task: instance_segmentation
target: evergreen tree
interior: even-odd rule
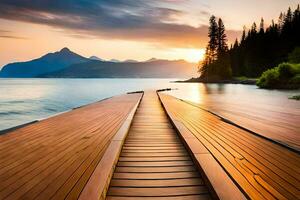
[[[219,18],[218,23],[218,30],[217,35],[218,43],[217,43],[218,45],[217,49],[218,57],[222,54],[226,52],[228,50],[227,41],[227,37],[225,31],[225,27],[223,22],[221,18]]]
[[[213,63],[217,58],[217,47],[218,37],[217,39],[218,33],[218,27],[216,21],[216,17],[213,15],[212,15],[209,20],[209,26],[208,33],[209,41],[207,46],[206,49],[204,61],[200,64],[198,66],[198,71],[202,77],[207,76],[208,76],[210,70],[209,65]]]
[[[294,11],[293,17],[293,21],[295,21],[299,20],[300,14],[300,7],[298,3],[297,9]]]
[[[265,28],[263,19],[261,20],[259,32],[257,33],[257,25],[254,22],[246,36],[245,31],[243,31],[243,35],[240,43],[235,42],[232,49],[229,50],[231,66],[233,70],[233,74],[236,76],[252,76],[256,77],[266,70],[275,67],[280,63],[288,60],[288,56],[295,48],[300,46],[300,10],[299,5],[294,12],[289,8],[287,12],[279,15],[278,23],[276,24],[273,20],[269,27]]]
[[[233,49],[234,47],[234,49],[238,48],[239,44],[237,38],[234,43]]]
[[[209,41],[206,50],[205,58],[203,63],[199,70],[202,78],[207,81],[216,80],[227,78],[231,76],[230,58],[228,52],[227,39],[225,31],[225,27],[221,18],[216,23],[216,17],[212,16],[210,19],[210,23],[208,37],[209,35]]]
[[[280,63],[289,61],[298,62],[298,57],[300,45],[300,5],[293,11],[289,8],[286,13],[282,12],[279,16],[278,22],[276,24],[272,19],[272,23],[267,27],[265,27],[265,23],[263,18],[261,18],[259,29],[258,31],[255,21],[252,25],[247,34],[246,33],[246,27],[239,42],[236,38],[229,51],[227,48],[226,41],[225,26],[220,18],[216,24],[216,19],[213,15],[210,20],[209,35],[209,44],[207,45],[205,61],[201,69],[201,78],[205,77],[209,80],[214,80],[214,78],[225,79],[231,76],[231,68],[233,76],[239,76],[258,77],[263,72],[278,65]]]
[[[262,34],[264,33],[264,20],[265,19],[261,18],[260,26],[260,30],[259,33]]]
[[[218,26],[216,21],[216,17],[213,15],[212,17],[211,15],[210,22],[209,31],[208,35],[210,39],[208,45],[207,50],[209,62],[207,63],[209,64],[216,60],[217,58],[218,39]]]
[[[255,35],[257,32],[257,26],[255,22],[252,24],[251,31],[251,35]]]
[[[242,39],[241,37],[241,42],[244,42],[246,38],[246,26],[244,26],[243,28]]]
[[[283,13],[281,12],[278,19],[278,26],[281,32],[284,23],[284,19],[285,17]]]
[[[289,7],[286,15],[284,19],[284,24],[287,24],[292,22],[293,15],[292,14],[291,8]]]

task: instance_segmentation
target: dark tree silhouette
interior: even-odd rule
[[[218,26],[216,21],[216,17],[213,15],[212,15],[209,20],[209,30],[208,34],[209,40],[208,44],[206,48],[205,58],[203,62],[204,63],[199,63],[198,70],[202,77],[206,76],[207,77],[210,72],[208,71],[212,71],[210,67],[207,67],[211,64],[217,59],[218,37],[217,39],[218,31]]]
[[[273,21],[268,27],[265,27],[265,23],[262,17],[258,31],[255,21],[247,32],[245,26],[240,41],[236,40],[229,50],[224,51],[220,46],[223,41],[220,33],[224,33],[224,38],[226,38],[224,25],[221,19],[219,20],[217,26],[218,29],[217,44],[218,51],[213,53],[213,59],[211,59],[211,54],[206,53],[206,58],[212,62],[204,62],[202,69],[205,71],[210,73],[201,73],[201,77],[213,77],[215,76],[223,79],[230,76],[230,69],[232,69],[232,75],[236,76],[259,77],[265,70],[275,67],[280,63],[288,61],[288,57],[292,55],[293,58],[297,57],[298,50],[294,50],[300,46],[300,11],[299,4],[294,12],[289,8],[286,13],[280,13],[277,24]],[[208,47],[211,47],[211,41],[215,42],[215,34],[211,34],[211,30],[215,31],[216,25],[214,16],[211,25],[209,37],[214,36],[213,40],[211,38]],[[218,53],[221,48],[225,54]],[[215,44],[213,46],[215,49]]]
[[[230,59],[228,52],[227,37],[225,31],[225,27],[223,22],[221,18],[218,19],[218,24],[216,21],[216,17],[212,16],[210,19],[210,23],[208,37],[209,35],[209,41],[206,50],[205,58],[203,64],[198,68],[202,78],[207,81],[210,81],[219,79],[228,78],[231,76]]]
[[[243,28],[242,38],[241,41],[244,42],[246,38],[246,29],[247,29],[245,25]]]
[[[217,35],[218,43],[217,54],[218,52],[218,57],[222,54],[226,52],[228,50],[227,41],[227,37],[225,33],[225,27],[223,22],[221,18],[219,18],[218,23],[218,30]]]
[[[207,52],[208,50],[208,64],[209,64],[216,60],[217,58],[218,39],[218,26],[216,22],[216,18],[215,16],[211,16],[210,20],[209,33],[208,35],[210,39],[208,45]]]
[[[261,18],[260,26],[260,30],[259,33],[262,34],[264,33],[264,20],[265,19]]]

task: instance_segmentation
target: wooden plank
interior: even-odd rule
[[[153,197],[174,196],[179,196],[192,195],[207,194],[208,192],[206,187],[204,186],[187,186],[185,187],[172,187],[156,188],[138,188],[110,187],[108,193],[109,196],[125,196],[130,197],[134,196],[145,197]]]
[[[106,148],[108,143],[123,123],[129,113],[141,97],[141,93],[131,95],[123,95],[99,102],[56,116],[16,130],[4,135],[0,135],[0,150],[1,154],[0,161],[0,199],[33,199],[36,197],[44,197],[41,199],[47,199],[57,194],[59,198],[66,198],[68,194],[76,199],[101,158]]]
[[[141,187],[139,188],[149,187],[153,188],[156,187],[160,188],[168,186],[169,187],[178,187],[193,186],[197,186],[204,185],[204,183],[202,179],[196,178],[187,178],[185,179],[179,179],[181,180],[175,179],[167,179],[158,181],[154,180],[145,180],[141,181],[141,180],[113,179],[111,182],[111,186],[116,187]]]
[[[132,173],[134,172],[128,173],[121,173],[115,172],[113,178],[116,179],[138,179],[142,180],[149,179],[155,180],[172,179],[178,179],[189,178],[193,178],[200,177],[198,172],[181,172],[163,173]]]
[[[173,121],[178,121],[184,125],[205,147],[220,164],[226,172],[238,185],[249,198],[288,199],[297,199],[300,195],[300,180],[299,176],[300,166],[300,155],[277,144],[232,125],[225,122],[219,118],[202,109],[178,100],[175,98],[162,94],[160,94],[161,99],[168,113],[171,117]],[[204,157],[204,154],[196,154],[201,161],[209,159]],[[207,170],[212,167],[206,166]],[[202,165],[209,163],[209,160]]]
[[[123,152],[122,155],[124,157],[171,157],[186,156],[188,155],[187,152],[173,152],[175,153],[171,152],[159,153],[155,153],[153,152],[149,153],[141,152],[143,153],[135,152],[129,153]]]
[[[299,150],[300,146],[299,144],[300,140],[299,133],[300,126],[297,124],[297,120],[300,116],[299,109],[289,110],[285,107],[285,109],[278,107],[272,109],[271,105],[263,107],[256,105],[251,105],[252,108],[244,107],[239,106],[237,110],[236,105],[229,104],[220,109],[221,105],[216,105],[212,104],[206,105],[201,105],[190,102],[188,102],[197,107],[203,107],[212,111],[244,127],[260,134],[264,136],[275,140],[280,141],[294,148]],[[258,107],[258,109],[253,109],[253,107]]]
[[[129,172],[137,172],[135,173],[143,172],[148,173],[163,172],[188,172],[195,171],[197,170],[193,167],[195,166],[185,166],[183,167],[117,167],[115,170],[115,172],[122,172],[120,173]]]
[[[238,168],[242,166],[241,170],[251,171],[250,172],[250,174],[259,174],[266,180],[268,180],[272,187],[274,187],[282,193],[286,193],[285,189],[291,190],[289,191],[295,195],[299,193],[295,186],[299,185],[295,179],[290,179],[290,184],[287,183],[282,181],[282,178],[286,179],[289,176],[285,175],[281,177],[283,178],[278,177],[278,175],[268,168],[266,168],[262,165],[258,161],[264,162],[264,160],[259,160],[259,158],[256,160],[250,157],[251,163],[251,164],[247,161],[243,159],[245,158],[249,159],[249,155],[248,157],[245,153],[243,157],[241,154],[244,150],[237,151],[233,148],[234,147],[224,143],[224,141],[220,140],[219,137],[215,136],[213,135],[215,134],[210,134],[211,137],[226,149],[222,153],[229,154],[225,151],[227,151],[231,154],[235,155],[235,161],[231,160],[234,164],[235,162],[239,163]],[[260,185],[262,184],[256,184],[257,181],[254,179],[249,175],[247,176],[252,179],[257,188],[261,188]],[[272,192],[272,193],[277,195],[277,198],[281,197],[282,195],[278,196],[277,193]],[[290,198],[294,197],[292,196],[288,196],[291,194],[287,193],[286,195]],[[272,179],[269,178],[268,175],[272,177]],[[283,173],[282,169],[280,173]],[[248,164],[249,168],[246,164]],[[252,164],[256,164],[256,166],[254,165]],[[272,164],[271,167],[272,169]],[[295,180],[296,182],[293,181]],[[291,186],[292,183],[292,188]]]
[[[118,162],[117,166],[125,166],[129,167],[133,166],[138,167],[136,166],[147,167],[151,167],[168,166],[189,166],[193,165],[193,162],[191,161],[166,161],[164,162]]]
[[[123,157],[123,156],[119,158],[119,161],[122,162],[153,162],[156,161],[154,162],[162,161],[160,162],[167,161],[187,161],[191,160],[188,156],[174,157]]]
[[[100,162],[96,167],[95,170],[89,179],[84,189],[80,195],[79,200],[83,200],[87,199],[88,200],[98,199],[106,196],[107,188],[110,182],[111,177],[115,167],[123,144],[128,131],[133,119],[134,114],[138,106],[139,102],[138,102],[129,114],[125,122],[118,131],[113,138],[112,141]]]
[[[160,200],[207,200],[211,199],[210,195],[206,195],[202,194],[201,195],[197,195],[179,196],[175,196],[169,197],[171,196],[165,197],[129,197],[113,196],[109,196],[108,195],[107,200],[146,200],[144,199],[153,200],[151,199]]]
[[[209,181],[212,186],[216,192],[218,197],[221,199],[245,199],[244,195],[241,192],[234,184],[222,168],[216,161],[212,156],[211,154],[196,154],[196,158],[198,162]]]
[[[198,170],[197,171],[191,158],[168,119],[159,102],[158,97],[155,92],[146,92],[138,109],[120,155],[108,192],[107,199],[120,198],[128,197],[133,199],[141,197],[148,197],[152,199],[159,199],[163,197],[183,199],[210,199],[210,195]],[[163,119],[163,123],[158,119]],[[138,122],[134,122],[137,118]]]

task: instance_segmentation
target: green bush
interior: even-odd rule
[[[300,74],[299,74],[295,76],[291,79],[290,78],[290,83],[295,84],[300,83]]]
[[[294,89],[299,88],[300,82],[300,64],[282,63],[276,67],[268,70],[264,72],[258,80],[257,85],[262,88],[275,88],[290,89]]]
[[[300,63],[300,47],[296,47],[288,56],[288,59],[290,63]]]
[[[294,71],[292,65],[288,63],[281,63],[283,64],[279,64],[278,68],[277,66],[278,70],[277,68],[278,72],[278,75],[280,79],[289,79],[293,77],[294,75]]]

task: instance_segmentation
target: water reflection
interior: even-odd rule
[[[288,99],[288,97],[298,93],[299,95],[300,91],[289,91],[269,90],[257,89],[256,86],[246,85],[222,84],[201,84],[193,83],[193,85],[187,85],[186,88],[188,91],[182,89],[177,91],[172,91],[168,93],[179,98],[197,103],[202,107],[255,132],[260,133],[268,137],[285,142],[292,145],[300,145],[300,102],[298,101]]]
[[[0,79],[0,129],[6,128],[37,119],[42,118],[79,106],[86,104],[108,97],[132,91],[152,89],[153,90],[170,87],[178,89],[168,93],[177,97],[198,103],[207,108],[219,113],[228,115],[238,111],[242,112],[257,118],[280,120],[284,115],[299,124],[299,112],[300,106],[299,101],[289,100],[289,96],[299,93],[299,91],[258,90],[256,86],[225,84],[209,84],[187,83],[170,83],[175,79]]]

